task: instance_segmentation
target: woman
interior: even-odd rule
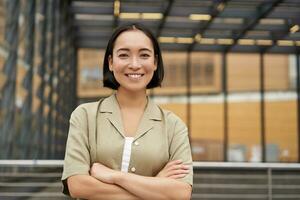
[[[146,89],[160,86],[164,75],[162,58],[158,42],[148,29],[138,24],[119,27],[112,35],[106,50],[103,67],[104,79],[104,86],[117,90],[113,95],[98,102],[84,104],[75,109],[70,118],[70,126],[66,149],[64,168],[62,179],[64,186],[64,193],[69,194],[73,197],[87,199],[107,199],[111,200],[118,199],[149,199],[153,200],[164,199],[190,199],[192,190],[193,174],[191,153],[186,126],[176,115],[168,111],[163,110],[153,103],[146,95]]]

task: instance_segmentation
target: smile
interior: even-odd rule
[[[129,74],[125,74],[127,77],[136,79],[141,77],[145,74],[141,74],[131,73]]]

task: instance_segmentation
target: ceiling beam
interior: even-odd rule
[[[229,1],[227,0],[214,0],[213,4],[213,8],[212,6],[210,14],[211,15],[211,19],[207,21],[206,22],[203,26],[201,21],[199,27],[193,34],[194,36],[198,34],[203,35],[205,31],[209,28],[212,23],[214,19],[215,18],[221,13],[225,6],[225,4]],[[191,51],[192,51],[197,42],[197,41],[193,40],[195,41],[189,45],[187,49],[189,53]]]
[[[157,38],[160,37],[162,30],[166,22],[167,17],[169,14],[173,4],[174,0],[168,0],[168,4],[166,9],[164,13],[163,12],[163,16],[162,20],[161,20],[157,30],[156,35]]]
[[[276,43],[279,39],[280,40],[286,39],[285,38],[289,33],[290,35],[290,29],[293,25],[297,24],[296,23],[290,20],[286,20],[285,26],[285,30],[284,31],[276,32],[272,32],[271,34],[272,45],[268,46],[261,47],[261,52],[264,53],[265,53],[270,50],[274,47],[276,46]],[[295,46],[295,50],[300,48]]]
[[[233,44],[229,46],[225,47],[224,52],[228,52],[229,51],[236,45],[238,40],[244,37],[244,36],[247,32],[248,31],[252,29],[259,23],[260,19],[264,18],[273,11],[273,10],[277,5],[283,1],[284,0],[274,0],[270,2],[264,2],[259,5],[255,14],[255,16],[249,20],[241,31],[239,31],[239,33],[235,35],[234,34],[232,38],[233,40]]]

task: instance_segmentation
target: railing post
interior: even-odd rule
[[[272,200],[272,169],[270,168],[267,169],[268,181],[268,200]]]

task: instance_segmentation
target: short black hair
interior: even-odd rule
[[[149,37],[152,42],[154,50],[154,55],[156,59],[157,64],[157,68],[154,72],[153,76],[146,88],[148,89],[157,87],[161,85],[164,75],[163,59],[162,58],[161,52],[158,41],[150,30],[144,26],[140,24],[135,23],[133,24],[129,24],[121,26],[114,30],[113,34],[112,34],[107,46],[104,58],[103,65],[103,86],[106,87],[116,90],[117,90],[120,85],[115,78],[113,74],[114,73],[109,70],[109,56],[111,56],[112,57],[114,45],[116,40],[120,34],[126,31],[133,30],[139,30],[143,32],[147,37]]]

